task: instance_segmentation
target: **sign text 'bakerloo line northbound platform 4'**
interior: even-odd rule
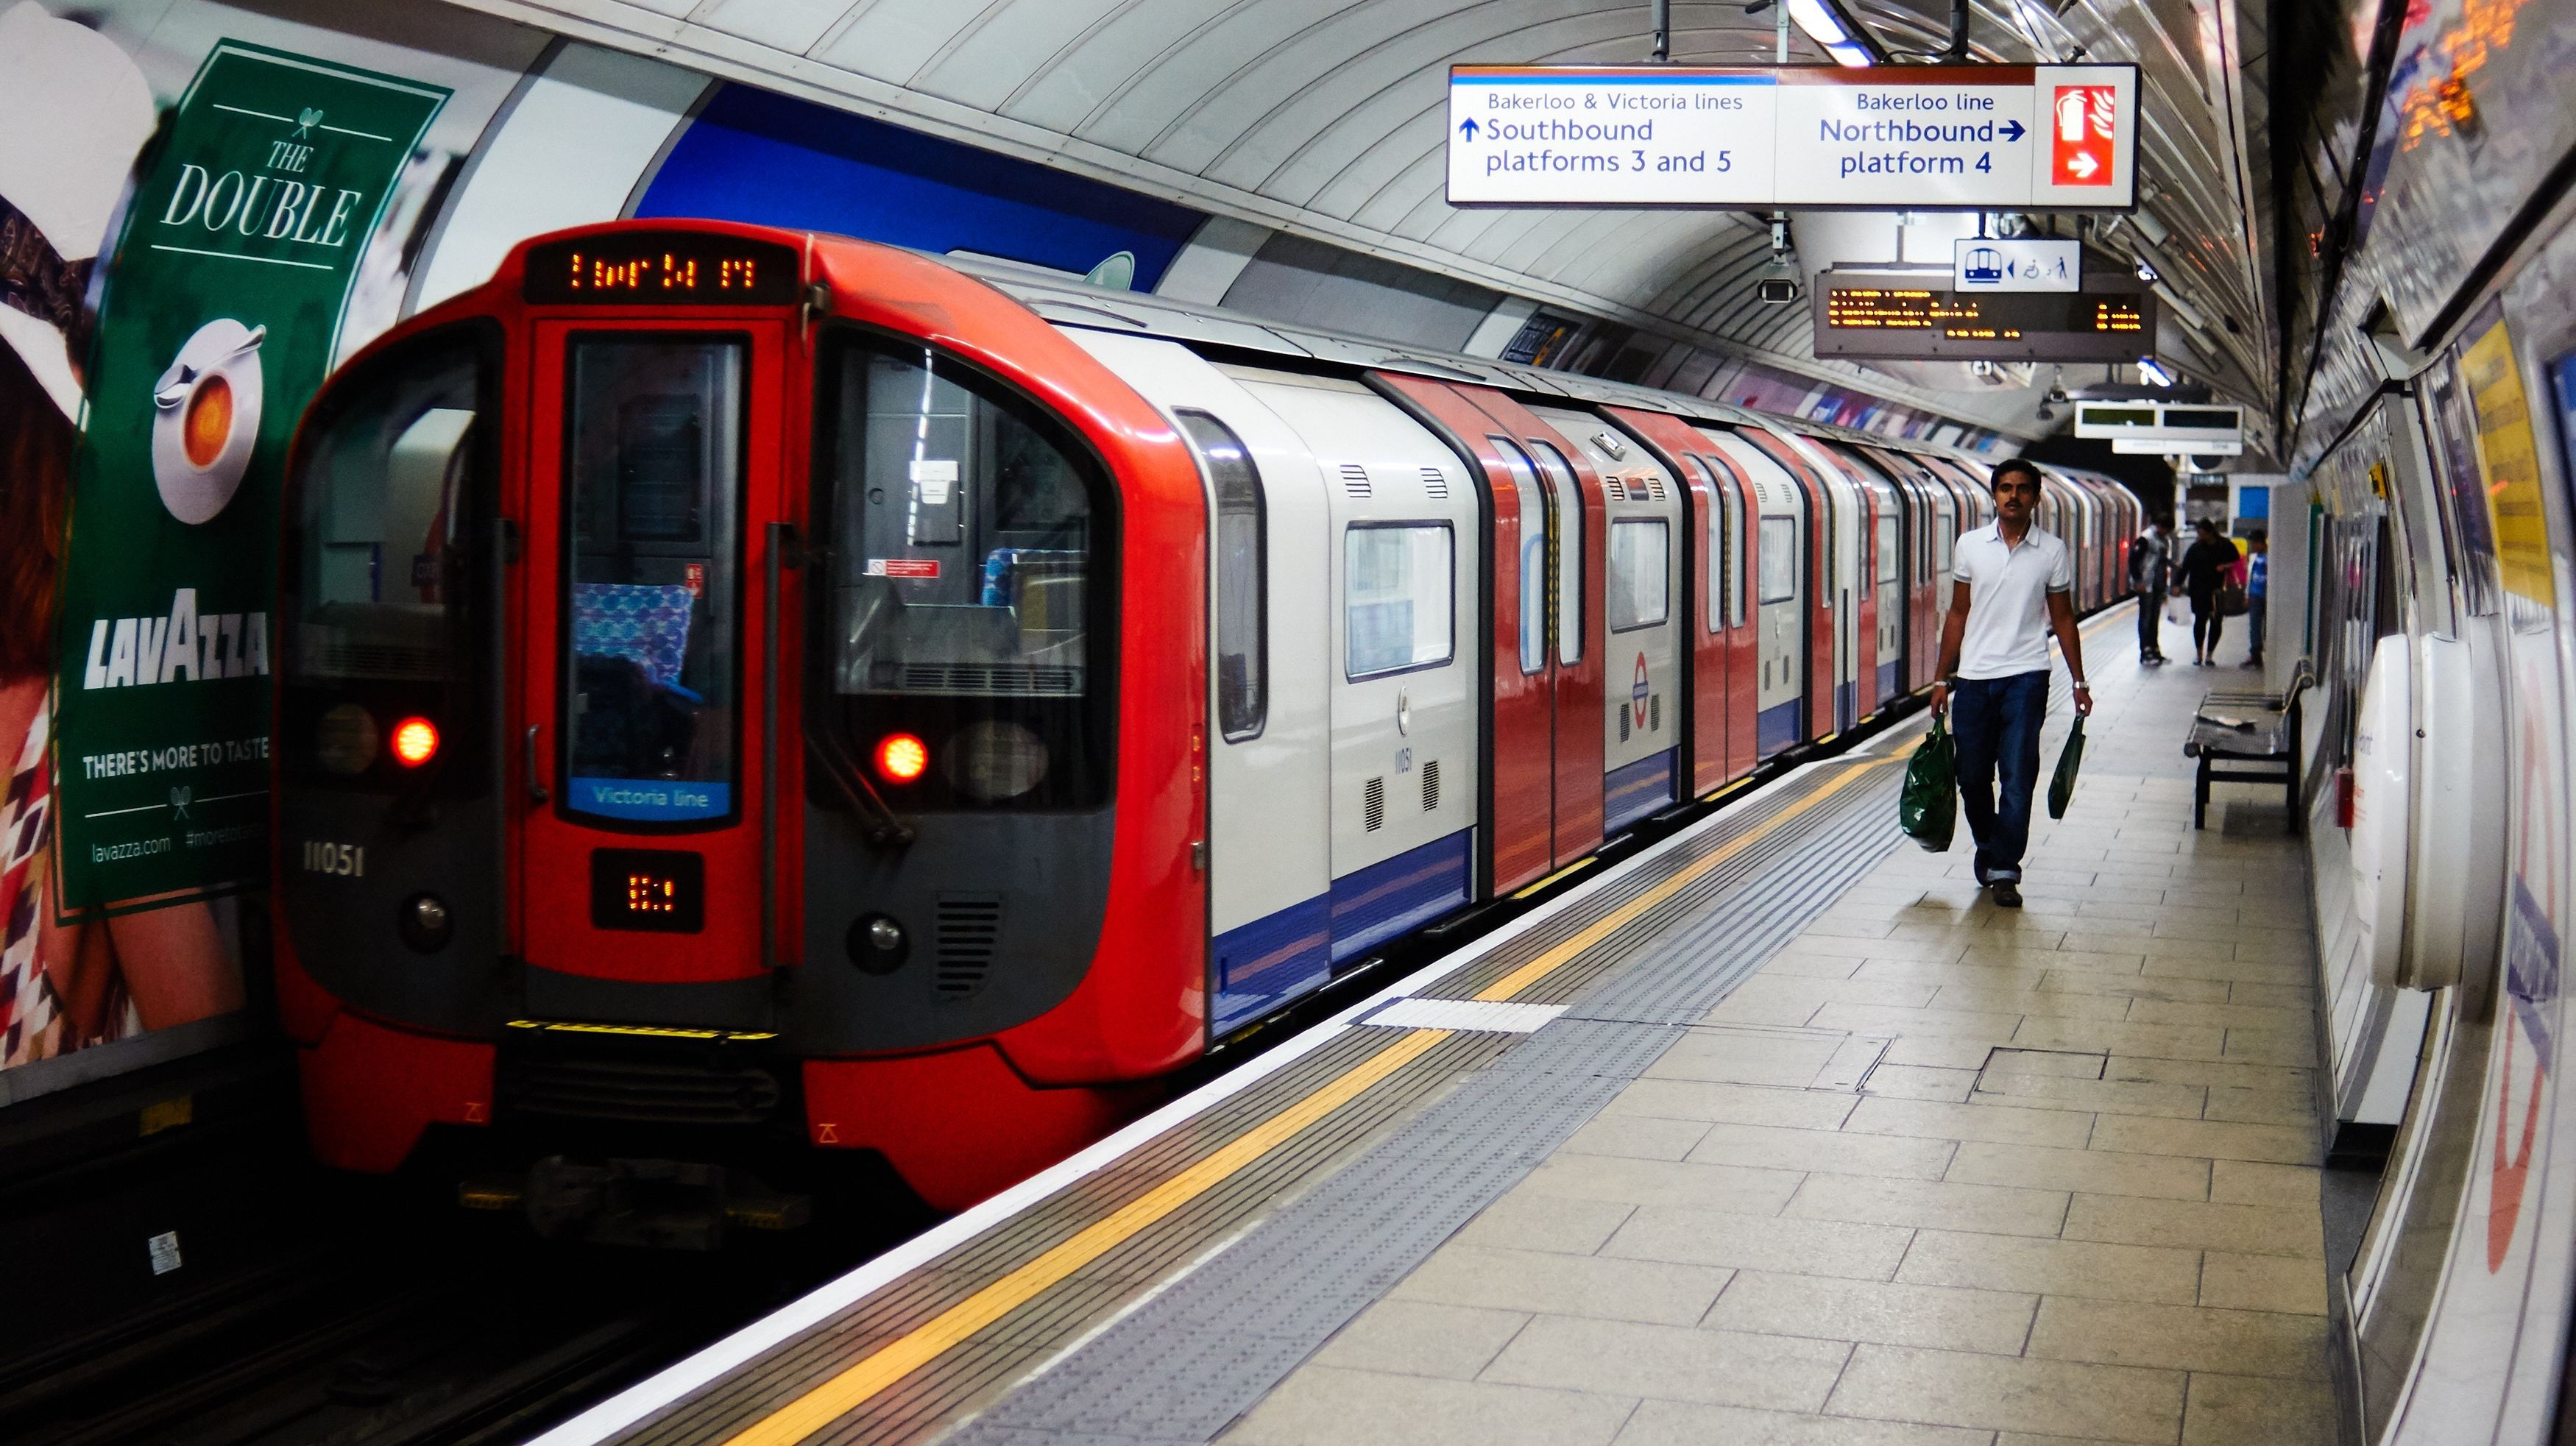
[[[1457,206],[1815,208],[2120,211],[2135,207],[2138,71],[2132,65],[1837,67],[1547,67],[1453,66],[1448,115],[1448,203]]]

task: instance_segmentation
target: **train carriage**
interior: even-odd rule
[[[837,1162],[880,1162],[934,1207],[960,1207],[1091,1139],[1137,1106],[1143,1088],[1445,917],[1537,884],[1644,822],[1903,703],[1928,682],[1953,538],[1985,515],[1958,459],[1663,393],[1265,331],[1134,297],[1110,310],[1062,287],[841,239],[711,222],[589,227],[520,245],[491,282],[404,324],[332,381],[305,423],[291,465],[277,797],[281,986],[319,1154],[353,1170],[432,1161],[564,1235],[616,1238],[597,1202],[642,1161],[696,1204],[653,1228],[687,1243],[787,1219]]]

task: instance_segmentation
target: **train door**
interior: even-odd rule
[[[1484,547],[1486,763],[1482,845],[1486,888],[1491,895],[1508,894],[1545,876],[1556,867],[1554,769],[1557,739],[1553,582],[1550,490],[1522,442],[1498,431],[1496,424],[1472,399],[1481,389],[1394,373],[1375,373],[1371,382],[1438,435],[1483,478],[1488,536]]]
[[[1830,443],[1820,443],[1853,475],[1870,504],[1870,537],[1863,567],[1870,605],[1860,623],[1869,640],[1860,678],[1865,695],[1858,710],[1864,715],[1881,708],[1903,691],[1903,669],[1912,599],[1906,586],[1905,547],[1908,508],[1903,494],[1872,461]]]
[[[1815,467],[1781,435],[1762,425],[1747,425],[1734,434],[1767,457],[1805,494],[1801,537],[1806,550],[1798,560],[1800,597],[1807,611],[1804,641],[1806,656],[1802,669],[1801,741],[1823,738],[1839,731],[1837,697],[1841,676],[1838,661],[1846,657],[1845,617],[1835,544],[1835,497]]]
[[[523,663],[508,737],[523,753],[529,799],[516,839],[521,878],[517,935],[527,967],[525,1008],[539,1017],[637,1018],[636,992],[604,981],[709,984],[762,978],[778,962],[775,900],[763,894],[778,860],[770,727],[781,708],[776,621],[772,542],[791,515],[785,441],[804,414],[788,381],[787,326],[781,321],[666,318],[533,324],[534,396],[556,400],[531,417],[523,561],[517,570]],[[694,992],[693,1018],[718,1027],[759,1028],[770,1022],[771,992],[765,987]],[[963,580],[963,563],[940,555],[928,529],[904,566]],[[709,900],[761,901],[764,907],[709,907]]]
[[[1393,404],[1356,380],[1235,369],[1237,381],[1297,432],[1320,465],[1331,529],[1326,551],[1330,757],[1331,954],[1336,968],[1470,901],[1479,755],[1478,658],[1481,552],[1479,492],[1452,450]]]
[[[1752,765],[1753,631],[1742,601],[1747,509],[1744,486],[1729,463],[1710,455],[1708,440],[1687,422],[1667,412],[1613,407],[1609,415],[1651,448],[1668,470],[1678,467],[1689,496],[1682,524],[1685,544],[1680,553],[1688,581],[1677,592],[1683,650],[1689,655],[1689,716],[1683,723],[1689,791],[1704,794],[1747,771]]]
[[[1874,500],[1843,462],[1827,452],[1825,445],[1800,435],[1786,434],[1783,441],[1801,457],[1822,486],[1827,590],[1832,600],[1833,630],[1831,716],[1835,733],[1851,728],[1867,710],[1875,679],[1869,655],[1875,650],[1875,569],[1870,557],[1874,535]]]
[[[1809,672],[1816,654],[1809,640],[1814,610],[1808,605],[1810,510],[1811,494],[1774,458],[1729,429],[1700,428],[1715,453],[1751,485],[1750,573],[1756,656],[1754,717],[1755,759],[1769,758],[1808,736]]]
[[[1606,553],[1604,484],[1582,451],[1512,396],[1483,387],[1457,387],[1540,477],[1547,532],[1546,561],[1551,577],[1548,629],[1554,736],[1552,767],[1554,862],[1563,868],[1593,853],[1603,843],[1605,640],[1602,582]]]
[[[1677,746],[1686,685],[1673,585],[1681,570],[1683,493],[1679,482],[1649,451],[1598,414],[1535,405],[1529,409],[1551,427],[1601,480],[1604,498],[1603,632],[1608,650],[1604,657],[1604,832],[1614,835],[1676,801],[1680,784]]]

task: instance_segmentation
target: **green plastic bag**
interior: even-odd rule
[[[2084,749],[2083,719],[2079,716],[2074,720],[2073,729],[2060,754],[2048,792],[2047,807],[2049,817],[2054,820],[2063,818],[2076,784]]]
[[[1936,714],[1930,732],[1912,755],[1900,795],[1899,829],[1927,851],[1941,854],[1949,849],[1955,829],[1957,802],[1954,740],[1946,730],[1946,718]]]

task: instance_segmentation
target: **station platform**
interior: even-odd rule
[[[2197,833],[2182,741],[2203,690],[2245,685],[2238,669],[2137,668],[2123,608],[2088,627],[2098,704],[2083,781],[2063,822],[2036,821],[2023,911],[1997,911],[1970,880],[1965,826],[1949,855],[1925,855],[1894,831],[1894,793],[1920,720],[1785,776],[1052,1169],[540,1437],[542,1446],[946,1442],[987,1446],[1734,1443],[2033,1446],[2090,1441],[2270,1446],[2334,1440],[2314,1096],[2315,990],[2303,855],[2266,790],[2227,790]],[[2045,746],[2051,760],[2066,723],[2062,681]]]

